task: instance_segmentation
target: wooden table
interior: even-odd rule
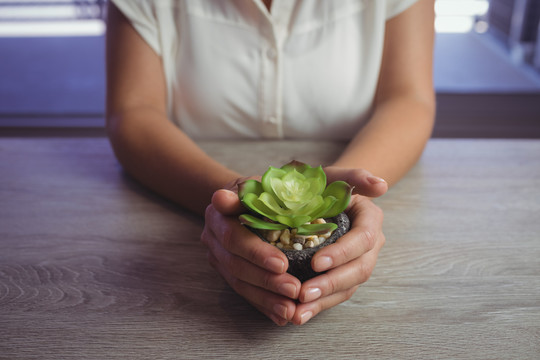
[[[154,195],[123,174],[104,138],[0,138],[0,359],[189,359],[200,358],[267,359],[287,358],[320,359],[346,358],[387,359],[449,358],[454,359],[540,359],[540,140],[432,140],[416,168],[377,203],[385,210],[385,233],[388,239],[372,278],[349,301],[323,313],[303,326],[277,327],[235,294],[206,262],[205,250],[198,240],[204,222]],[[294,158],[314,164],[331,162],[344,145],[336,143],[275,142],[204,142],[203,148],[223,163],[247,174],[263,172],[268,165],[279,165]]]

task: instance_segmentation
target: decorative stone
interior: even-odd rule
[[[280,236],[280,242],[285,245],[289,245],[290,243],[290,233],[289,229],[284,229],[286,230],[283,230]]]
[[[268,241],[273,242],[277,242],[279,239],[281,235],[281,230],[269,230],[267,233],[267,237]]]

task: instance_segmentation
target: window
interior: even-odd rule
[[[489,4],[489,0],[437,0],[435,4],[436,19],[435,28],[438,33],[465,33],[475,31],[482,33],[487,31],[488,25],[484,18],[488,12]]]
[[[64,127],[99,127],[103,125],[104,98],[104,50],[105,16],[106,4],[104,0],[41,0],[37,1],[23,0],[0,0],[0,64],[0,78],[0,126],[9,127],[43,126]]]
[[[540,73],[534,69],[532,51],[536,37],[532,36],[532,29],[538,29],[538,14],[540,2],[535,0],[436,0],[436,27],[438,31],[436,40],[434,74],[438,105],[434,136],[499,137],[540,137]]]
[[[66,36],[96,36],[103,35],[105,31],[105,25],[104,21],[106,9],[106,0],[88,0],[84,1],[64,0],[0,0],[0,37],[43,37]]]

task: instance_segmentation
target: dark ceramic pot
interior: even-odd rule
[[[322,248],[334,243],[342,236],[350,230],[350,221],[347,215],[343,212],[335,217],[327,219],[327,222],[332,222],[336,223],[338,227],[326,241],[318,246],[311,248],[300,250],[290,250],[280,249],[287,257],[289,264],[287,272],[296,277],[302,282],[304,282],[320,274],[314,271],[311,266],[311,261],[315,253]],[[264,237],[257,233],[258,236],[266,242],[269,242]]]

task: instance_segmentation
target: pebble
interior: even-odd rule
[[[271,242],[275,242],[279,239],[281,234],[281,230],[270,230],[267,232],[266,239]]]
[[[297,235],[297,229],[287,229],[283,230],[269,230],[264,233],[265,238],[273,245],[281,249],[290,250],[301,250],[315,247],[323,243],[331,236],[332,232],[327,233],[319,236],[313,235],[307,236]],[[320,218],[310,222],[313,224],[327,223],[324,219]]]
[[[294,236],[293,242],[296,243],[300,244],[302,246],[305,244],[306,238],[302,236],[296,236],[295,238]]]
[[[283,230],[279,238],[281,243],[285,245],[289,245],[290,243],[290,233],[289,229],[284,229],[286,230]]]

